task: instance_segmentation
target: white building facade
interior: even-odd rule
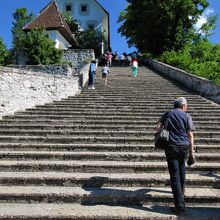
[[[76,20],[82,29],[86,30],[89,28],[93,28],[98,31],[102,33],[104,35],[105,43],[103,43],[102,49],[102,53],[110,49],[110,43],[109,22],[109,13],[95,0],[56,0],[57,6],[58,4],[58,9],[61,13],[66,11],[70,13],[72,17]]]
[[[51,31],[46,31],[46,35],[47,33],[49,37],[53,42],[54,40],[55,46],[55,48],[60,49],[69,49],[70,44],[69,43],[63,36],[59,31],[55,30],[49,30]]]

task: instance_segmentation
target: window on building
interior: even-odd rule
[[[87,12],[88,10],[87,5],[81,5],[81,12]]]
[[[65,11],[70,12],[72,11],[72,5],[66,5],[65,7]]]
[[[82,15],[88,15],[89,13],[89,5],[87,4],[80,4],[79,7],[79,14]]]

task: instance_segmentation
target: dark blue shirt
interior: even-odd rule
[[[188,131],[192,131],[196,129],[195,128],[192,119],[190,115],[184,112],[179,109],[174,109],[168,112],[167,112],[161,117],[160,122],[164,125],[166,121],[166,119],[168,119],[167,128],[169,131],[169,144],[178,145],[190,145],[187,133]]]

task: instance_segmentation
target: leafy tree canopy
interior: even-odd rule
[[[12,39],[13,49],[16,50],[22,50],[23,48],[23,41],[25,37],[25,32],[23,31],[23,27],[32,20],[34,19],[34,17],[33,13],[32,13],[28,15],[27,13],[27,9],[25,8],[19,8],[17,9],[16,9],[15,13],[13,13],[14,22],[11,23],[13,24],[12,31]]]
[[[183,47],[187,43],[199,38],[204,38],[208,34],[210,29],[214,28],[215,17],[210,17],[207,23],[202,26],[201,31],[195,30],[194,26],[204,11],[209,6],[207,0],[171,0],[167,1],[161,0],[127,0],[129,4],[126,9],[121,12],[118,21],[122,23],[118,31],[123,36],[125,36],[128,42],[129,46],[134,46],[143,52],[148,52],[155,56],[161,55],[163,51],[170,50],[178,50]]]
[[[220,44],[214,45],[213,45],[206,39],[200,39],[192,44],[188,44],[186,45],[178,51],[165,51],[159,58],[160,61],[164,62],[189,72],[193,74],[207,78],[211,80],[220,85]]]
[[[11,63],[11,58],[10,54],[5,45],[1,37],[0,38],[0,65],[6,65],[10,63]]]
[[[45,65],[50,64],[60,63],[62,58],[62,51],[55,48],[54,46],[54,42],[51,40],[49,38],[46,34],[45,30],[42,28],[37,29],[33,29],[27,33],[23,30],[24,26],[32,20],[33,20],[34,16],[32,13],[28,15],[27,13],[27,9],[25,8],[20,8],[16,10],[14,14],[13,13],[14,19],[12,31],[13,39],[12,38],[13,48],[13,52],[15,56],[17,50],[24,50],[25,54],[26,55],[28,59],[28,63],[26,64],[35,65],[41,64]]]
[[[54,43],[46,34],[44,28],[39,28],[41,29],[33,29],[27,33],[27,34],[23,42],[24,44],[25,53],[28,59],[29,60],[27,64],[34,65],[42,64],[43,65],[60,63],[62,58],[63,52],[62,50],[57,49],[54,47]]]

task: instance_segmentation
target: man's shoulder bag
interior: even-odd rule
[[[163,149],[168,145],[169,141],[169,131],[167,130],[168,122],[168,118],[167,116],[165,123],[155,135],[155,140],[154,138],[155,144],[155,148]]]

